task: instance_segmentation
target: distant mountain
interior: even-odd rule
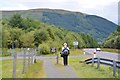
[[[30,10],[23,10],[7,11],[2,11],[2,18],[9,18],[14,15],[12,14],[18,13],[22,15],[22,17],[28,18],[26,17],[30,18],[42,21],[42,22],[54,25],[59,26],[72,31],[76,32],[80,33],[78,32],[83,32],[91,35],[99,41],[101,41],[105,38],[117,28],[117,25],[114,23],[104,18],[94,15],[90,15],[79,12],[75,12],[63,10],[55,9],[32,9]]]

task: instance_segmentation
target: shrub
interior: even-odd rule
[[[40,47],[42,51],[42,54],[49,54],[50,52],[50,48],[48,44],[44,43],[43,43],[39,45],[39,49]]]

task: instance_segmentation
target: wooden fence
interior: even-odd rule
[[[22,52],[23,54],[21,55],[20,56],[16,53],[13,54],[13,73],[12,76],[13,76],[13,78],[16,78],[16,63],[17,63],[17,57],[23,57],[23,70],[22,70],[22,74],[24,74],[25,70],[28,65],[28,68],[30,68],[30,66],[31,64],[34,64],[35,61],[35,57],[36,57],[36,49],[32,49],[31,47],[29,50],[28,48],[23,48],[23,51]],[[27,62],[29,62],[27,63]],[[28,60],[28,61],[27,61]]]

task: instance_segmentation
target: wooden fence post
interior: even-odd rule
[[[17,53],[14,53],[14,57],[13,64],[13,78],[16,78],[16,67],[17,57]]]
[[[113,76],[116,76],[116,62],[117,61],[113,60]]]
[[[56,58],[57,60],[57,65],[59,62],[59,54],[58,53]]]
[[[23,69],[22,74],[24,74],[26,66],[26,48],[23,48],[24,52],[23,64]]]
[[[36,61],[35,62],[36,57],[36,49],[34,47],[33,52],[33,65]]]
[[[34,49],[32,49],[31,54],[31,63],[34,64]]]
[[[34,63],[38,62],[36,60],[36,58],[37,52],[35,47],[34,52]]]
[[[97,67],[99,71],[100,69],[100,57],[98,57],[97,62]]]
[[[37,49],[35,47],[34,52],[35,50],[34,55],[34,63],[36,63],[36,59],[37,51],[36,52]]]
[[[31,59],[31,63],[32,65],[33,54],[33,50],[31,48],[31,55],[30,53]]]
[[[30,50],[28,50],[28,68],[30,68]]]

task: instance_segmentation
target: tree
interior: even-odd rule
[[[8,48],[8,44],[11,44],[11,39],[9,29],[10,31],[10,29],[4,26],[2,30],[3,30],[2,33],[2,47],[4,48]]]
[[[23,19],[20,14],[16,14],[18,13],[14,14],[12,18],[10,19],[9,24],[10,26],[15,27],[24,28],[23,24],[22,23]]]
[[[120,32],[120,26],[118,26],[117,29],[118,32]]]
[[[55,39],[54,35],[52,31],[52,29],[48,28],[47,30],[50,37],[54,40]]]
[[[116,31],[115,31],[108,36],[103,43],[103,47],[110,48],[120,49],[120,26],[118,26]]]
[[[34,34],[34,42],[37,48],[39,44],[43,42],[41,41],[46,41],[48,38],[48,33],[44,30],[38,30],[40,31],[37,30]]]
[[[120,36],[118,36],[116,42],[116,48],[119,49],[120,49]]]
[[[21,41],[23,46],[21,47],[34,47],[34,32],[32,30],[31,32],[25,33],[20,36],[20,41]]]
[[[91,48],[99,46],[98,45],[97,41],[92,37],[92,36],[84,34],[85,33],[80,33],[81,36],[84,41],[84,42],[86,46],[85,47]]]

